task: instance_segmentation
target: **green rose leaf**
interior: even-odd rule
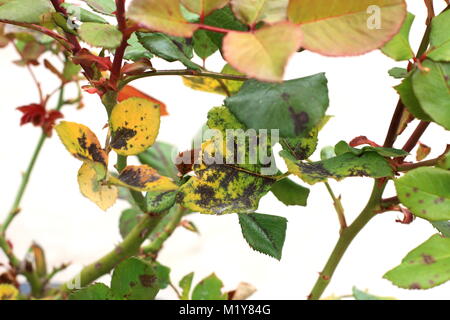
[[[113,14],[116,10],[115,1],[113,0],[81,0],[84,1],[91,8],[95,11],[102,14],[113,16],[115,14]]]
[[[74,292],[69,295],[69,300],[116,300],[113,295],[109,287],[102,283],[97,283],[81,289]]]
[[[234,12],[237,18],[246,24],[250,25],[254,25],[259,22],[262,21],[269,23],[279,22],[285,20],[287,16],[287,8],[289,1],[287,0],[231,0],[231,5]]]
[[[211,275],[202,280],[197,284],[192,293],[192,300],[227,300],[227,294],[222,292],[221,290],[223,286],[222,282],[215,274],[211,274]]]
[[[301,25],[304,35],[303,48],[328,56],[346,56],[359,55],[381,47],[398,33],[406,16],[406,4],[404,0],[290,0],[288,8],[288,14],[290,21]]]
[[[124,59],[135,61],[145,58],[149,59],[153,58],[153,54],[152,54],[140,43],[136,33],[133,33],[129,39],[128,42],[129,46],[127,47],[124,55]]]
[[[161,33],[138,33],[138,37],[143,47],[155,55],[170,62],[179,61],[189,68],[189,69],[200,70],[199,66],[190,60],[192,57],[192,47],[186,43],[186,39],[178,37],[169,36],[165,34]]]
[[[147,192],[145,199],[146,199],[147,210],[148,212],[159,213],[164,211],[170,208],[175,204],[175,200],[177,191],[169,191],[165,192]]]
[[[96,47],[111,49],[117,48],[120,44],[122,39],[122,33],[114,26],[108,24],[98,23],[93,23],[87,22],[82,24],[78,31],[81,39],[90,45]]]
[[[170,144],[162,142],[156,142],[152,147],[141,153],[138,156],[139,161],[143,164],[145,164],[157,170],[160,175],[169,177],[175,180],[178,180],[177,174],[178,172],[175,166],[173,159],[179,153],[176,147]]]
[[[442,284],[450,279],[450,270],[448,267],[450,263],[450,238],[444,238],[439,235],[433,235],[431,238],[407,254],[400,265],[386,273],[383,277],[390,281],[396,286],[407,289],[428,289]]]
[[[329,104],[327,81],[326,76],[323,73],[303,78],[286,81],[282,83],[268,83],[250,80],[245,83],[237,94],[226,99],[225,103],[236,117],[249,128],[256,129],[279,129],[280,137],[291,138],[301,136],[306,136],[324,117]]]
[[[431,48],[427,53],[428,57],[436,61],[443,61],[450,62],[450,11],[446,10],[440,14],[432,20],[432,27],[430,37]]]
[[[41,23],[41,18],[44,14],[55,11],[49,0],[12,0],[0,6],[0,19],[9,20],[20,22],[29,23]]]
[[[284,244],[287,224],[287,220],[282,217],[263,214],[254,213],[250,214],[239,214],[239,222],[241,226],[243,236],[252,249],[270,256],[278,260],[281,260],[282,250]]]
[[[430,221],[450,220],[450,171],[438,168],[423,167],[410,171],[400,178],[395,180],[395,185],[399,199],[415,215]]]
[[[133,209],[128,209],[123,211],[121,214],[119,221],[119,230],[122,237],[123,238],[125,238],[129,233],[141,220],[145,215],[143,214],[141,210],[131,208]]]
[[[279,153],[284,159],[289,171],[297,176],[310,185],[320,182],[326,182],[330,177],[338,181],[348,177],[371,177],[375,178],[390,177],[394,175],[393,171],[386,159],[377,153],[372,151],[363,153],[362,155],[356,155],[350,152],[331,158],[322,161],[314,162],[303,162],[297,160],[284,150]]]
[[[179,285],[182,290],[181,296],[181,300],[189,300],[190,291],[192,286],[193,276],[194,278],[194,272],[192,272],[186,275],[180,280]]]
[[[301,206],[307,206],[307,201],[310,191],[309,189],[302,186],[296,183],[287,177],[283,179],[279,180],[273,184],[270,190],[275,196],[279,201],[288,206],[296,205]]]
[[[450,221],[436,221],[430,223],[444,236],[448,238],[450,238]]]
[[[417,118],[421,120],[430,121],[432,120],[430,116],[425,112],[417,98],[415,93],[413,89],[412,74],[408,74],[404,79],[400,85],[394,87],[400,96],[401,101],[411,114],[413,114]]]
[[[340,141],[335,147],[335,151],[336,155],[341,155],[348,152],[352,153],[355,155],[359,156],[366,152],[375,152],[384,157],[390,157],[394,158],[399,157],[406,157],[409,153],[403,150],[392,148],[376,147],[370,146],[366,146],[360,149],[351,147],[344,141]]]
[[[388,74],[392,77],[396,79],[403,79],[407,77],[408,73],[407,69],[398,67],[394,67],[388,71]]]
[[[114,270],[111,282],[111,291],[118,297],[129,300],[153,300],[159,291],[159,282],[154,268],[148,263],[137,258],[132,257],[120,263]]]
[[[397,61],[402,61],[411,59],[415,56],[413,51],[409,42],[409,36],[412,24],[415,18],[414,14],[408,13],[408,14],[401,28],[399,33],[380,49],[386,55]]]
[[[81,22],[85,22],[100,23],[107,24],[108,22],[102,17],[85,9],[79,7],[72,4],[66,3],[62,3],[61,6],[66,9],[67,13],[68,12],[69,16],[74,16],[80,19]]]
[[[193,45],[194,51],[200,58],[205,59],[207,58],[216,52],[219,48],[211,39],[208,35],[206,30],[198,30],[194,33],[193,40]]]
[[[437,63],[430,60],[425,60],[422,65],[425,71],[417,70],[415,71],[412,77],[413,84],[412,82],[414,92],[423,110],[437,123],[441,125],[448,130],[450,130],[450,63]]]

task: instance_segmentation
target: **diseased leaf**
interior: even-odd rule
[[[137,258],[132,257],[120,263],[114,270],[111,282],[111,290],[118,298],[129,300],[153,300],[156,296],[160,289],[157,275],[154,268],[148,263]]]
[[[301,44],[302,34],[300,29],[297,25],[286,22],[281,22],[269,26],[265,26],[253,32],[229,32],[223,40],[223,55],[226,61],[236,69],[241,72],[260,80],[265,81],[279,82],[283,80],[285,67],[289,59],[299,48]],[[272,43],[277,43],[276,47]]]
[[[141,210],[137,209],[127,209],[122,212],[120,217],[119,224],[119,228],[122,238],[125,238],[129,233],[141,220],[145,215],[143,214]]]
[[[430,223],[444,236],[448,238],[450,238],[450,221],[436,221]]]
[[[130,98],[136,97],[137,98],[142,98],[160,106],[160,116],[164,116],[168,115],[167,108],[165,104],[161,101],[139,90],[132,86],[128,85],[125,85],[119,92],[117,99],[118,102],[121,102]]]
[[[405,0],[290,0],[288,8],[288,15],[291,22],[300,24],[304,35],[303,48],[328,56],[348,56],[359,55],[381,47],[399,31],[407,14]]]
[[[443,61],[450,62],[450,11],[446,10],[440,14],[432,20],[432,27],[430,37],[431,48],[426,54],[429,58],[435,61]]]
[[[282,145],[283,149],[290,153],[294,157],[299,160],[304,160],[309,158],[313,154],[317,147],[318,141],[318,134],[319,132],[318,128],[313,128],[309,134],[305,137],[291,138],[287,138],[281,139],[280,144]]]
[[[270,190],[276,197],[281,202],[288,206],[292,205],[307,206],[307,201],[310,191],[309,189],[302,186],[296,183],[289,178],[285,178],[277,181],[273,184]]]
[[[179,153],[176,147],[170,144],[162,142],[156,142],[151,148],[142,153],[138,154],[139,161],[143,164],[149,165],[151,167],[157,170],[159,174],[169,177],[175,180],[179,179],[177,175],[178,172],[175,166],[174,161],[175,156]]]
[[[417,98],[415,94],[413,89],[412,74],[410,74],[405,77],[400,85],[394,87],[400,96],[402,102],[409,112],[417,118],[421,120],[430,121],[432,120],[430,116],[425,112]]]
[[[433,235],[432,237],[416,248],[407,254],[400,265],[386,273],[384,277],[395,285],[402,288],[409,289],[428,289],[442,284],[450,279],[450,270],[448,267],[450,263],[450,238],[444,238],[439,235]]]
[[[424,144],[419,142],[419,146],[416,153],[416,159],[417,161],[421,161],[427,158],[427,157],[430,153],[431,152],[431,148],[428,146]]]
[[[281,260],[282,250],[284,244],[287,224],[287,220],[282,217],[263,214],[253,213],[251,214],[239,214],[239,222],[241,226],[243,235],[248,244],[255,250],[262,253],[270,256],[278,260]]]
[[[109,287],[102,283],[96,283],[81,289],[74,292],[69,295],[69,300],[82,300],[86,301],[89,300],[116,300],[113,295]]]
[[[85,162],[95,162],[95,170],[99,178],[104,178],[106,174],[107,163],[108,159],[106,152],[102,149],[97,137],[89,128],[83,125],[71,122],[63,121],[55,127],[59,137],[66,148],[73,156]]]
[[[228,0],[206,0],[208,1],[202,0],[181,0],[181,2],[188,10],[201,16],[206,16],[208,15],[215,10],[223,7],[230,1]]]
[[[239,283],[236,289],[232,291],[228,292],[228,300],[246,300],[256,292],[257,290],[254,286],[250,284],[245,282],[240,282],[242,283]]]
[[[401,157],[405,157],[409,154],[406,151],[398,149],[392,148],[376,147],[370,146],[366,146],[360,149],[349,146],[345,141],[341,141],[335,145],[335,152],[338,156],[348,152],[352,153],[358,156],[363,154],[367,152],[375,152],[384,157],[390,157],[394,158]]]
[[[192,293],[192,300],[227,300],[227,295],[221,291],[223,284],[221,280],[214,274],[210,275],[198,283],[194,289]]]
[[[116,10],[115,1],[113,0],[81,0],[87,3],[89,7],[93,9],[94,11],[107,15],[111,15],[111,17]]]
[[[272,23],[281,21],[286,20],[287,16],[287,9],[289,0],[231,0],[231,6],[237,18],[243,22],[248,25],[254,25],[261,21]]]
[[[81,193],[93,202],[100,208],[105,211],[113,205],[116,201],[118,197],[118,191],[116,187],[108,185],[103,184],[102,179],[99,179],[98,175],[92,163],[83,163],[78,173],[78,181]]]
[[[297,160],[284,150],[279,153],[284,159],[289,171],[311,185],[320,182],[325,182],[327,179],[332,178],[338,181],[348,177],[371,177],[375,178],[392,177],[394,173],[387,160],[375,152],[366,152],[358,156],[349,152],[326,160],[315,162],[303,162]]]
[[[395,180],[395,185],[399,199],[413,214],[429,221],[450,220],[450,171],[439,168],[422,167],[410,171],[400,178]]]
[[[132,19],[152,30],[166,33],[173,36],[185,37],[189,38],[193,36],[193,32],[197,29],[197,25],[188,23],[183,16],[180,10],[180,0],[166,0],[162,1],[158,0],[133,0],[128,7],[128,16]]]
[[[189,297],[193,279],[194,275],[194,272],[192,272],[186,275],[180,280],[179,285],[182,290],[181,296],[181,300],[189,300]]]
[[[109,182],[116,185],[126,187],[136,191],[161,192],[165,192],[170,191],[177,190],[178,186],[172,182],[173,181],[169,178],[159,175],[156,170],[146,165],[139,166],[128,166],[124,169],[121,172],[117,178],[112,176],[109,177]]]
[[[147,192],[145,199],[146,199],[146,205],[149,212],[159,213],[164,211],[170,208],[175,204],[175,200],[177,192],[175,191],[167,191],[165,192]]]
[[[412,76],[412,83],[414,92],[423,110],[437,123],[441,125],[448,130],[450,130],[450,63],[437,63],[430,60],[425,60],[422,64],[424,71],[416,70]]]
[[[87,22],[82,24],[78,31],[81,39],[90,45],[95,47],[99,47],[109,49],[113,49],[117,48],[120,44],[122,39],[122,33],[114,26],[108,24]]]
[[[158,284],[160,289],[164,289],[168,287],[170,283],[170,275],[171,269],[168,267],[163,265],[158,262],[154,262],[153,265],[158,280]]]
[[[329,104],[327,81],[326,76],[322,73],[312,76],[286,81],[282,83],[267,83],[251,80],[246,82],[237,94],[225,100],[225,104],[237,118],[249,128],[256,129],[279,129],[280,137],[289,138],[301,136],[306,136],[324,117]]]
[[[170,62],[178,61],[182,63],[190,69],[196,70],[200,70],[200,66],[199,66],[190,60],[192,57],[192,47],[186,43],[186,39],[178,37],[172,37],[162,33],[138,33],[139,40],[144,47],[152,53],[161,58],[166,60]]]
[[[408,12],[407,16],[401,28],[399,33],[381,48],[381,51],[388,56],[397,61],[402,61],[411,59],[415,56],[413,51],[409,42],[409,36],[410,32],[415,16]]]
[[[35,23],[40,24],[42,16],[49,12],[53,12],[54,8],[49,0],[12,0],[7,2],[0,6],[0,19],[28,23]]]
[[[124,59],[129,60],[136,61],[140,60],[144,58],[149,59],[153,58],[153,54],[148,51],[140,42],[135,32],[130,37],[128,41],[128,46],[125,51],[124,58]]]
[[[365,291],[360,290],[355,287],[353,287],[352,291],[354,299],[357,300],[396,300],[395,298],[387,297],[382,297],[376,296]]]
[[[144,151],[152,145],[155,141],[159,131],[160,121],[160,105],[143,98],[138,98],[134,97],[123,101],[116,105],[111,112],[110,123],[111,134],[112,136],[110,145],[114,151],[121,155],[136,155]]]

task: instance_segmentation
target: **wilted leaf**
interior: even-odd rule
[[[332,178],[338,181],[348,177],[371,177],[375,178],[392,177],[394,173],[387,160],[375,152],[366,152],[358,156],[350,152],[326,160],[315,162],[306,162],[298,161],[285,151],[281,151],[280,155],[284,158],[289,171],[308,183],[313,184],[320,182],[325,182],[328,178]]]
[[[430,36],[430,40],[431,46],[430,50],[426,53],[429,58],[438,61],[444,61],[449,62],[450,60],[450,10],[446,10],[440,14],[432,20],[432,27]]]
[[[290,0],[288,8],[288,14],[290,21],[300,24],[304,35],[303,48],[329,56],[346,56],[359,55],[381,47],[395,35],[400,29],[406,16],[406,4],[404,0]]]
[[[436,122],[448,130],[450,130],[450,63],[437,63],[430,60],[425,60],[422,64],[424,71],[416,70],[412,76],[412,83],[414,92],[423,110]]]
[[[117,297],[128,300],[153,300],[156,296],[160,289],[157,275],[154,268],[148,263],[137,258],[132,257],[120,263],[114,270],[111,282],[111,290]]]
[[[248,25],[254,25],[261,21],[272,23],[282,21],[287,18],[287,9],[289,0],[231,0],[231,6],[237,18]]]
[[[192,293],[192,300],[227,300],[227,295],[221,291],[223,284],[221,280],[214,274],[211,275],[202,280],[197,284]]]
[[[189,300],[189,297],[193,279],[194,275],[194,272],[191,272],[183,277],[180,281],[179,284],[180,288],[182,289],[181,300]]]
[[[96,283],[94,284],[76,291],[70,294],[69,300],[90,300],[88,301],[95,300],[116,300],[113,295],[109,287],[102,283]]]
[[[0,6],[0,19],[9,20],[20,22],[31,23],[40,23],[43,15],[50,12],[54,11],[54,8],[49,0],[11,0]]]
[[[122,33],[114,26],[108,24],[98,23],[93,23],[87,22],[82,24],[78,31],[81,39],[90,45],[95,47],[99,47],[109,49],[113,49],[117,48],[120,44],[122,39]]]
[[[146,165],[142,165],[140,166],[128,166],[124,169],[121,172],[117,178],[112,176],[109,177],[109,182],[116,185],[126,187],[136,191],[163,192],[176,190],[179,187],[170,180],[172,179],[159,175],[156,170]]]
[[[227,62],[239,71],[257,79],[265,81],[279,82],[283,80],[285,67],[289,59],[299,48],[301,44],[302,36],[301,30],[297,25],[286,22],[281,22],[269,26],[265,26],[253,32],[229,32],[223,40],[223,55]],[[277,45],[272,45],[277,42]]]
[[[85,162],[95,162],[95,171],[97,172],[97,176],[101,178],[105,178],[108,158],[106,152],[102,149],[97,137],[89,128],[83,125],[71,122],[63,121],[55,127],[55,128],[62,142],[68,151],[75,157]]]
[[[128,16],[132,19],[152,30],[166,33],[174,36],[185,37],[192,37],[194,31],[197,29],[197,25],[188,23],[183,16],[180,10],[180,0],[166,0],[162,1],[158,0],[133,0],[128,8]]]
[[[287,224],[287,220],[282,217],[263,214],[254,213],[250,214],[239,214],[239,222],[241,226],[243,235],[250,247],[257,251],[270,256],[278,260],[281,260],[282,250],[284,244]]]
[[[412,24],[415,18],[414,14],[408,13],[406,18],[401,28],[399,33],[381,48],[381,51],[388,56],[397,61],[400,61],[412,59],[415,56],[413,51],[409,42],[409,36]]]
[[[127,85],[122,88],[119,92],[117,98],[118,102],[121,102],[128,99],[133,97],[146,99],[154,104],[158,104],[160,107],[160,116],[164,116],[168,115],[167,108],[165,104],[161,101],[156,99],[149,95],[129,85]]]
[[[440,235],[433,235],[431,238],[407,254],[400,265],[386,273],[384,277],[392,282],[396,286],[407,289],[428,289],[442,284],[450,279],[450,270],[448,266],[450,263],[450,239],[441,237]]]
[[[257,129],[279,129],[280,137],[284,137],[288,138],[292,137],[305,136],[322,120],[328,107],[329,103],[327,81],[326,76],[323,73],[311,76],[287,81],[281,83],[266,83],[253,80],[247,81],[236,95],[226,99],[225,103],[238,120],[245,124],[248,128]]]
[[[116,105],[111,112],[110,123],[111,132],[112,136],[110,144],[114,151],[121,155],[136,155],[144,151],[152,145],[155,141],[159,131],[160,121],[160,105],[143,98],[129,98]]]
[[[421,161],[425,159],[430,154],[431,150],[432,149],[428,146],[424,144],[419,142],[419,146],[416,153],[416,159],[417,161]]]
[[[181,0],[181,2],[188,10],[201,16],[206,16],[210,14],[213,10],[219,9],[226,5],[229,1],[230,0],[207,0],[209,1],[201,0]]]
[[[95,169],[91,163],[84,163],[81,167],[78,173],[78,181],[81,193],[93,202],[100,208],[105,211],[112,206],[116,202],[118,195],[118,191],[116,187],[104,184],[101,178],[100,180]]]
[[[450,220],[450,171],[439,168],[422,167],[410,171],[400,178],[395,180],[395,184],[398,196],[401,202],[415,215],[430,221]]]
[[[302,186],[296,183],[288,178],[283,179],[278,181],[273,184],[270,190],[276,197],[281,202],[288,206],[292,205],[307,206],[307,201],[310,191],[309,189]]]
[[[228,293],[228,300],[246,300],[257,291],[255,287],[249,283],[241,282],[236,289]]]

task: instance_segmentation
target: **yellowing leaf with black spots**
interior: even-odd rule
[[[19,292],[13,285],[7,284],[0,284],[0,300],[16,300],[19,293]]]
[[[156,170],[146,165],[139,166],[128,166],[122,171],[118,177],[109,176],[109,183],[129,188],[137,191],[158,192],[163,192],[177,190],[178,186],[169,178],[164,176],[160,176]]]
[[[59,137],[66,148],[73,156],[85,162],[91,162],[95,163],[95,169],[99,177],[102,178],[106,175],[106,170],[108,161],[108,157],[105,151],[102,149],[99,141],[95,134],[87,127],[81,124],[71,122],[63,121],[55,127]]]
[[[105,211],[109,208],[116,202],[118,195],[118,191],[116,187],[108,185],[102,184],[102,181],[98,179],[96,172],[91,163],[84,163],[80,169],[78,173],[78,181],[81,193],[86,197],[96,204],[100,208]]]
[[[110,119],[110,125],[112,136],[110,145],[114,151],[121,155],[127,156],[132,155],[136,155],[146,150],[155,142],[160,126],[160,105],[143,98],[131,98],[121,102],[113,108]]]
[[[180,192],[177,196],[177,200],[181,205],[190,209],[193,211],[208,214],[247,213],[254,212],[258,207],[260,198],[266,194],[270,189],[275,180],[271,178],[252,173],[230,165],[222,164],[215,164],[196,171],[196,175],[180,188]]]

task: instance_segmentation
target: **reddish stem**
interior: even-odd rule
[[[227,33],[233,31],[238,32],[240,31],[231,30],[218,27],[211,26],[202,24],[198,24],[196,25],[200,28],[198,29],[202,29],[215,32],[227,34]]]
[[[124,55],[126,49],[128,45],[128,40],[131,34],[126,28],[125,5],[125,0],[115,0],[116,6],[116,18],[118,22],[118,27],[122,34],[122,40],[120,46],[116,50],[112,67],[111,71],[110,82],[111,87],[117,89],[118,82],[121,76],[121,69]]]
[[[414,149],[418,142],[421,137],[430,124],[430,122],[422,121],[421,121],[411,136],[403,147],[402,149],[407,152],[409,152]]]
[[[72,34],[65,32],[65,34],[67,38],[72,45],[73,47],[72,51],[75,55],[77,53],[81,50],[81,46],[76,36]],[[51,2],[56,11],[62,14],[66,17],[68,16],[66,9],[61,6],[61,3],[65,1],[53,0],[51,0]]]

